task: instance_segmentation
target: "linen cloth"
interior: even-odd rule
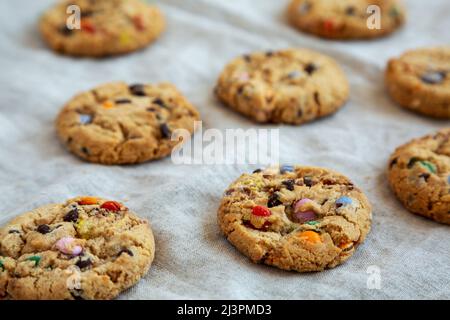
[[[374,299],[450,298],[450,227],[410,214],[398,202],[389,189],[386,176],[387,159],[395,147],[409,140],[448,126],[450,122],[430,119],[405,111],[390,100],[383,85],[383,72],[388,59],[410,49],[422,46],[450,44],[450,2],[445,0],[409,0],[409,21],[402,30],[387,38],[371,41],[342,42],[321,40],[295,30],[287,24],[284,14],[288,1],[262,0],[258,1],[180,0],[154,1],[167,16],[168,28],[160,40],[145,50],[129,55],[99,60],[71,58],[53,53],[41,40],[37,27],[37,19],[53,0],[0,1],[0,181],[0,224],[4,223],[13,216],[47,203],[60,202],[78,195],[96,195],[122,201],[132,210],[151,221],[156,241],[156,256],[150,271],[135,287],[120,295],[119,299]],[[133,166],[104,166],[83,162],[66,151],[59,143],[54,128],[54,120],[61,106],[76,93],[113,80],[122,80],[132,83],[169,81],[175,84],[202,113],[203,129],[216,128],[222,131],[228,128],[280,128],[280,157],[282,163],[324,166],[337,170],[351,178],[368,196],[373,206],[373,227],[367,239],[350,260],[337,268],[320,273],[300,274],[252,263],[227,242],[218,229],[216,214],[223,190],[242,173],[255,170],[255,165],[206,165],[174,166],[170,158]],[[351,83],[351,98],[345,107],[333,116],[302,126],[259,125],[224,107],[214,99],[213,88],[223,66],[236,56],[257,50],[274,50],[289,47],[308,47],[332,56],[342,65]],[[371,266],[379,269],[381,278],[380,289],[373,289],[368,283]]]

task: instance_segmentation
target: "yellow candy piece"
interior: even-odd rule
[[[79,219],[77,223],[76,222],[75,227],[80,236],[85,239],[89,238],[90,231],[91,227],[90,223],[82,219]]]
[[[119,36],[119,40],[120,44],[125,45],[129,44],[131,40],[131,39],[130,35],[126,32],[122,32]]]

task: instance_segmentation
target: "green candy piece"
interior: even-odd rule
[[[420,161],[420,164],[425,167],[432,173],[436,173],[437,171],[436,166],[432,163],[428,161]]]
[[[319,224],[319,222],[314,220],[312,221],[310,221],[306,222],[306,224],[314,226],[315,225]]]
[[[5,271],[5,268],[3,263],[0,259],[0,268],[3,270],[1,271]]]
[[[32,256],[28,258],[27,257],[26,261],[32,261],[36,264],[34,265],[35,267],[38,266],[41,260],[41,257],[37,256]]]

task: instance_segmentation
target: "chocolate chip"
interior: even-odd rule
[[[48,225],[44,224],[40,225],[39,225],[36,230],[40,233],[42,234],[46,234],[50,232],[51,230],[51,229]]]
[[[308,64],[304,67],[304,71],[308,73],[310,75],[311,75],[318,70],[318,68],[314,63],[310,63]]]
[[[244,56],[243,54],[243,58],[246,62],[250,63],[248,62],[251,62],[251,56],[247,54],[245,54]]]
[[[421,178],[422,178],[427,182],[430,176],[430,174],[428,173],[423,173],[418,176]]]
[[[282,203],[279,199],[278,195],[276,193],[272,193],[269,197],[267,206],[270,208],[275,207],[282,204]]]
[[[11,234],[16,234],[14,233],[19,234],[20,234],[20,231],[13,229],[11,230],[9,230],[8,233]]]
[[[167,139],[171,137],[171,131],[167,124],[165,123],[164,123],[160,125],[160,129],[162,136],[162,137]]]
[[[81,14],[80,14],[82,18],[84,18],[91,17],[94,13],[94,11],[90,10],[84,10],[86,11],[81,11]]]
[[[81,269],[87,268],[88,267],[92,265],[92,262],[89,258],[84,260],[80,259],[77,261],[76,266],[77,266]]]
[[[59,33],[65,36],[69,36],[73,34],[73,30],[68,28],[67,25],[64,25],[62,26],[58,29]]]
[[[146,110],[150,112],[154,112],[157,110],[153,107],[148,107]]]
[[[253,173],[258,173],[262,172],[262,170],[258,168],[259,169],[254,170]]]
[[[267,57],[272,57],[274,54],[274,52],[272,51],[267,51],[266,54]]]
[[[446,72],[440,71],[433,71],[435,72],[430,72],[426,73],[421,76],[421,80],[425,83],[430,84],[439,84],[443,82],[445,80],[446,76]]]
[[[309,187],[313,186],[314,184],[314,183],[311,177],[307,176],[306,175],[303,179],[305,185]]]
[[[289,190],[292,191],[294,190],[294,186],[295,182],[293,179],[288,179],[290,180],[286,180],[281,183]]]
[[[159,106],[164,108],[168,108],[167,106],[162,99],[158,98],[154,100],[153,103],[159,105]]]
[[[71,295],[74,300],[85,300],[82,296],[83,291],[80,289],[71,289],[70,292]]]
[[[318,91],[314,92],[314,100],[319,107],[321,106],[320,100],[320,96],[318,92],[316,92]]]
[[[239,86],[237,90],[237,94],[240,95],[244,92],[244,90],[245,86],[243,85],[241,86]]]
[[[225,192],[225,195],[230,195],[236,190],[233,188],[229,189]]]
[[[346,15],[352,16],[355,15],[356,10],[355,7],[351,6],[348,6],[345,10]]]
[[[73,140],[72,136],[71,138],[70,136],[67,140],[67,144],[71,144]]]
[[[123,98],[125,99],[119,99],[115,100],[115,104],[126,104],[131,103],[131,100],[129,99]]]
[[[134,256],[133,252],[129,249],[125,248],[119,251],[118,256],[119,256],[123,253],[125,253],[129,255],[130,256]]]
[[[63,217],[63,220],[66,222],[76,222],[78,220],[79,216],[78,210],[76,209],[74,209],[70,211]]]
[[[82,147],[81,150],[84,154],[89,155],[89,149],[85,147]]]
[[[407,168],[411,169],[415,164],[416,162],[420,161],[420,159],[416,157],[414,157],[410,159],[407,165]]]
[[[398,158],[395,158],[390,162],[389,167],[391,168],[395,165],[397,164],[398,160]]]
[[[144,89],[144,85],[140,84],[134,84],[129,87],[131,93],[136,96],[146,96]]]

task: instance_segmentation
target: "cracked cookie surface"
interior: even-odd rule
[[[239,57],[228,64],[220,75],[215,91],[218,98],[227,106],[259,122],[299,124],[332,114],[340,108],[346,101],[349,95],[349,83],[344,73],[335,61],[331,58],[322,54],[306,49],[290,49],[274,52],[259,52]]]
[[[437,118],[450,119],[450,47],[436,47],[434,48],[425,48],[408,51],[398,58],[391,59],[388,64],[385,75],[385,79],[388,90],[394,100],[400,105],[418,113]]]
[[[433,135],[428,135],[424,137],[416,139],[398,148],[391,156],[389,162],[388,175],[390,184],[394,192],[398,198],[407,209],[412,212],[429,218],[442,223],[450,224],[450,128],[446,128]]]
[[[221,230],[232,244],[255,263],[262,263],[286,270],[294,270],[300,272],[320,271],[337,266],[349,258],[364,240],[370,229],[371,223],[371,206],[366,197],[350,180],[337,172],[317,167],[282,166],[258,170],[251,174],[244,174],[229,186],[225,193],[218,211],[218,220]]]
[[[67,103],[58,116],[56,122],[57,131],[61,141],[72,153],[88,161],[105,164],[133,164],[160,158],[167,156],[180,141],[171,141],[171,133],[178,129],[186,129],[191,135],[194,131],[195,121],[200,119],[198,112],[173,85],[165,83],[154,85],[146,85],[138,84],[129,86],[122,82],[104,84],[87,92],[79,94]]]
[[[72,0],[61,2],[46,12],[41,19],[39,28],[43,37],[50,47],[55,51],[74,56],[83,56],[100,57],[128,53],[143,48],[158,38],[165,28],[165,21],[161,12],[155,7],[138,0]],[[80,22],[79,29],[69,29],[66,23],[71,19],[67,7],[77,5],[80,9]]]
[[[287,14],[291,24],[301,30],[324,38],[345,40],[374,38],[384,36],[391,33],[404,24],[405,18],[405,10],[400,1],[396,0],[292,0],[288,7]],[[380,9],[380,28],[369,28],[368,25],[372,26],[372,22],[373,11],[368,7],[375,5]]]
[[[148,222],[138,217],[122,204],[117,202],[94,197],[80,197],[68,200],[65,204],[53,204],[41,207],[16,217],[0,230],[0,299],[112,299],[124,290],[135,284],[148,270],[154,258],[154,238]]]

